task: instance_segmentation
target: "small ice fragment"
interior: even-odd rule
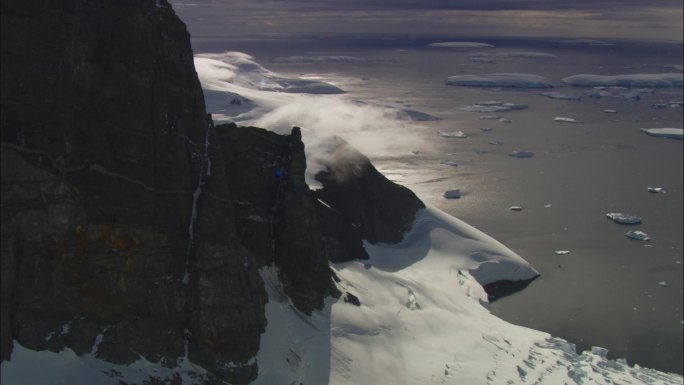
[[[611,109],[604,109],[603,112],[606,113],[617,113],[617,110]]]
[[[534,153],[531,151],[514,151],[510,153],[509,156],[517,158],[530,158],[534,156]]]
[[[528,105],[527,104],[517,103],[503,103],[502,106],[505,107],[509,108],[513,110],[518,110],[527,109],[528,107]]]
[[[484,127],[479,129],[482,131],[487,132],[492,131],[492,128],[488,127]]]
[[[479,102],[475,103],[478,105],[487,106],[499,106],[504,104],[503,102],[495,101],[484,101],[483,102]]]
[[[511,206],[510,205],[509,210],[514,211],[522,211],[522,207],[520,206]]]
[[[637,230],[633,230],[626,233],[624,235],[632,239],[638,240],[649,241],[650,239],[647,234],[641,231]]]
[[[455,161],[451,160],[443,160],[439,163],[441,164],[450,166],[457,167],[458,165]]]
[[[668,285],[665,281],[662,281],[658,282],[658,286],[659,285],[663,287],[667,287]]]
[[[439,136],[443,137],[454,138],[466,138],[469,136],[462,131],[457,131],[449,132],[439,131]]]
[[[546,208],[550,208],[553,206],[551,204],[547,204],[543,207]]]
[[[570,254],[570,251],[568,250],[558,250],[554,252],[555,254],[560,255],[565,255]]]
[[[444,198],[449,199],[457,199],[461,197],[460,190],[458,189],[454,189],[456,190],[449,190],[447,191],[443,194]]]
[[[497,140],[495,141],[490,141],[489,144],[492,145],[503,145],[504,143],[503,141]]]
[[[554,121],[560,122],[577,123],[582,123],[582,121],[579,121],[573,118],[563,117],[556,117],[555,116]]]
[[[419,151],[411,151],[412,154],[417,155],[421,152]]]
[[[547,92],[543,93],[540,93],[540,96],[544,96],[551,99],[564,100],[569,100],[580,101],[581,97],[577,95],[572,93],[552,92]]]
[[[485,116],[480,116],[479,119],[500,119],[500,117],[499,116],[491,115],[483,115]]]
[[[500,118],[499,121],[499,122],[506,123],[512,123],[512,120],[504,118]]]
[[[652,136],[669,138],[678,139],[684,139],[684,130],[680,128],[641,128],[640,131]]]
[[[655,193],[663,193],[665,192],[663,188],[661,187],[648,187],[648,192]]]
[[[633,215],[620,213],[607,213],[606,216],[607,217],[617,223],[631,225],[636,224],[640,224],[641,222],[641,218]]]

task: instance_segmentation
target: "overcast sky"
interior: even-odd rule
[[[354,34],[472,36],[510,36],[588,38],[629,38],[683,41],[682,0],[449,0],[204,0],[170,0],[176,11],[185,22],[194,37],[231,36],[250,34],[294,34],[319,35]]]

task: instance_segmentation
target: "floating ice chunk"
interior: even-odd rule
[[[449,48],[490,48],[494,47],[494,45],[478,42],[440,42],[428,44],[428,47]]]
[[[632,239],[638,240],[649,241],[651,238],[644,232],[637,230],[632,230],[625,233],[625,237],[626,236]]]
[[[641,218],[630,214],[618,213],[607,213],[605,216],[617,223],[630,225],[637,224],[641,224]]]
[[[580,74],[567,77],[561,80],[566,84],[573,86],[611,86],[634,87],[672,87],[684,85],[684,76],[680,73],[661,73],[659,74],[630,74],[610,76],[606,75]]]
[[[471,59],[498,58],[531,58],[535,59],[548,58],[555,58],[556,56],[552,54],[539,52],[498,52],[494,53],[486,52],[477,52],[469,54]]]
[[[550,208],[553,206],[551,204],[548,204],[544,205],[544,208]]]
[[[456,162],[452,160],[443,160],[439,163],[441,164],[451,166],[453,167],[457,167],[458,166],[457,162]]]
[[[489,127],[484,127],[479,129],[482,131],[487,132],[489,132],[493,130],[493,129]]]
[[[568,250],[558,250],[554,252],[555,254],[560,255],[565,255],[570,254],[570,251]]]
[[[551,99],[566,100],[571,100],[578,101],[582,100],[580,96],[573,93],[551,92],[547,92],[543,93],[540,93],[541,96],[544,96]]]
[[[501,118],[500,117],[499,122],[506,123],[512,123],[512,120],[505,118]]]
[[[499,116],[491,115],[483,115],[485,116],[480,116],[479,119],[487,120],[500,119],[500,117]]]
[[[589,39],[573,39],[569,40],[562,40],[558,42],[565,45],[571,45],[592,46],[612,46],[615,44],[604,42],[604,41]]]
[[[473,105],[468,105],[460,106],[458,110],[473,112],[478,112],[482,113],[491,112],[506,112],[511,111],[511,107],[506,107],[502,105],[482,105],[477,104]]]
[[[455,189],[453,190],[449,190],[445,192],[444,191],[443,197],[447,199],[457,199],[461,197],[460,191],[459,189]]]
[[[581,121],[579,121],[573,118],[563,117],[556,117],[555,116],[554,121],[560,122],[575,123],[584,123]]]
[[[595,99],[599,99],[603,97],[610,97],[614,96],[613,94],[608,91],[604,90],[598,90],[594,89],[596,90],[589,90],[584,92],[584,95]]]
[[[655,193],[665,193],[665,190],[661,187],[648,187],[648,192]]]
[[[465,75],[449,76],[446,82],[447,85],[462,86],[489,87],[506,87],[529,88],[549,88],[553,86],[547,79],[539,75],[519,73],[497,73],[493,74]]]
[[[504,142],[499,140],[494,140],[496,141],[490,141],[489,144],[492,145],[499,145],[499,146],[504,144]]]
[[[681,108],[684,103],[684,102],[670,102],[666,103],[653,103],[650,107],[657,109],[676,108]]]
[[[479,102],[475,103],[478,105],[485,106],[499,106],[503,104],[503,102],[495,101],[481,101],[483,102]]]
[[[439,131],[439,136],[443,137],[454,138],[466,138],[469,136],[462,131],[457,131],[449,132]]]
[[[528,107],[528,105],[527,104],[517,103],[503,103],[502,105],[503,107],[507,107],[513,110],[518,110],[527,109]]]
[[[658,282],[658,286],[659,285],[663,287],[667,287],[668,285],[665,281],[662,281]]]
[[[611,109],[605,109],[601,112],[608,113],[617,113],[617,110]]]
[[[640,131],[652,136],[670,138],[676,139],[680,139],[680,140],[684,138],[684,130],[680,128],[641,128]]]
[[[522,207],[520,206],[511,206],[510,205],[509,210],[514,211],[522,211]]]
[[[530,158],[534,156],[534,153],[531,151],[514,151],[510,153],[509,156],[517,158]]]

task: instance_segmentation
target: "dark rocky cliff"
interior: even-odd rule
[[[395,242],[407,231],[421,202],[387,181],[363,158],[361,175],[342,184],[326,181],[324,190],[312,193],[304,183],[305,151],[298,128],[285,137],[262,130],[231,125],[214,127],[205,111],[203,96],[194,68],[188,33],[165,0],[122,0],[36,1],[1,0],[2,58],[1,68],[2,244],[2,360],[10,359],[14,340],[33,350],[72,348],[78,355],[90,352],[98,340],[97,358],[117,363],[129,363],[141,357],[173,367],[177,358],[186,355],[217,378],[237,384],[247,383],[257,375],[255,357],[266,322],[263,309],[267,299],[258,268],[275,262],[286,292],[295,306],[306,314],[322,306],[324,296],[337,294],[327,262],[367,257],[360,240]],[[378,205],[383,195],[400,208],[388,217]],[[343,173],[331,163],[329,175]],[[349,198],[363,202],[355,211]]]

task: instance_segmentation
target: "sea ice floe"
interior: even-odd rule
[[[512,120],[505,118],[500,118],[498,121],[502,123],[512,123]]]
[[[556,56],[552,54],[548,53],[536,52],[497,52],[493,53],[487,52],[477,52],[469,54],[471,59],[486,58],[531,58],[535,59],[542,58],[555,58]]]
[[[482,131],[487,132],[489,132],[493,130],[493,129],[489,127],[484,127],[479,129]]]
[[[457,131],[449,132],[439,131],[439,136],[443,137],[452,138],[466,138],[469,136],[466,134],[462,131]]]
[[[509,107],[507,107],[500,105],[482,105],[477,104],[473,105],[465,105],[458,107],[459,110],[471,112],[478,112],[482,113],[493,112],[507,112],[513,110]]]
[[[610,97],[614,96],[613,94],[608,91],[604,90],[599,90],[595,89],[593,90],[588,90],[584,92],[584,95],[595,99],[599,99],[603,97]]]
[[[667,287],[668,285],[665,281],[662,281],[658,282],[658,286],[659,285],[663,287]]]
[[[445,192],[444,191],[443,197],[447,199],[457,199],[461,197],[461,194],[459,189],[455,189],[453,190],[449,190]]]
[[[634,87],[670,87],[683,86],[684,80],[682,73],[660,73],[658,74],[630,74],[609,76],[609,75],[580,74],[567,77],[562,79],[563,83],[572,86],[611,86]]]
[[[493,74],[459,75],[447,77],[446,85],[463,86],[486,87],[503,87],[526,88],[549,88],[554,86],[547,79],[539,75],[520,73],[497,73]]]
[[[439,42],[435,43],[428,44],[428,47],[449,48],[490,48],[494,47],[494,45],[478,42]]]
[[[680,128],[641,128],[640,131],[652,136],[670,138],[676,139],[680,139],[680,140],[684,138],[684,130]]]
[[[500,117],[499,116],[491,115],[486,115],[482,116],[479,116],[479,119],[487,120],[500,119]]]
[[[499,146],[504,144],[504,142],[499,140],[493,140],[495,141],[490,141],[489,144],[492,145],[497,145]]]
[[[607,113],[617,113],[617,110],[611,109],[605,109],[603,110],[602,111],[602,112]]]
[[[568,250],[558,250],[554,252],[555,254],[560,255],[565,255],[570,254],[570,251]]]
[[[457,162],[456,162],[452,160],[443,160],[439,163],[441,164],[451,166],[453,167],[457,167],[458,166]]]
[[[573,118],[565,117],[556,117],[555,116],[554,121],[560,122],[575,123],[584,123],[581,121],[579,121]]]
[[[653,103],[651,106],[652,108],[657,109],[676,108],[681,108],[684,103],[680,102],[669,102],[667,103]]]
[[[593,46],[613,46],[614,44],[599,40],[589,39],[573,39],[569,40],[562,40],[558,42],[564,45],[570,45]]]
[[[514,151],[510,153],[509,156],[517,158],[530,158],[534,156],[534,153],[531,151]]]
[[[553,92],[546,92],[544,93],[540,93],[541,96],[544,96],[551,99],[566,100],[580,101],[581,97],[578,95],[573,93]]]
[[[665,190],[661,187],[649,187],[647,188],[648,192],[655,193],[665,193]]]
[[[625,233],[625,236],[629,237],[629,238],[637,240],[648,241],[651,239],[645,232],[638,230],[632,230]]]
[[[618,213],[607,213],[605,216],[617,223],[630,225],[637,224],[641,224],[641,218],[630,214]]]

